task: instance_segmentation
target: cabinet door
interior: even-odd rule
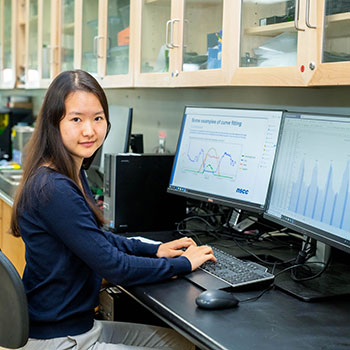
[[[131,87],[133,83],[133,50],[134,46],[135,2],[128,0],[105,0],[103,8],[103,13],[102,20],[103,22],[100,41],[101,47],[100,54],[98,58],[101,62],[99,67],[100,69],[101,82],[104,87]]]
[[[47,87],[52,79],[58,72],[57,53],[57,37],[56,33],[57,23],[57,1],[53,0],[27,0],[27,47],[26,52],[27,56],[26,63],[26,75],[25,88],[43,88]]]
[[[80,24],[81,28],[80,35],[80,44],[81,48],[79,60],[79,68],[80,68],[88,72],[97,78],[98,78],[98,58],[100,54],[102,37],[99,35],[100,31],[101,21],[100,16],[101,16],[103,1],[89,0],[81,0],[81,7],[79,10],[81,15]]]
[[[39,88],[40,86],[39,57],[38,32],[39,14],[39,5],[38,0],[27,0],[27,34],[26,57],[26,69],[25,88]]]
[[[138,29],[138,39],[140,44],[136,53],[135,86],[206,86],[227,84],[229,80],[228,72],[230,59],[231,35],[230,27],[231,19],[230,15],[224,16],[224,12],[231,13],[233,6],[233,0],[158,0],[154,1],[144,0],[139,2],[139,15],[141,25]]]
[[[75,26],[76,4],[74,0],[61,0],[59,3],[58,14],[59,12],[58,32],[59,71],[74,70],[74,60],[76,52],[75,47],[75,39],[76,35]]]
[[[228,83],[229,79],[229,68],[230,54],[232,46],[232,40],[230,26],[232,23],[232,14],[234,10],[234,2],[231,0],[227,1],[223,0],[185,0],[179,14],[181,21],[180,25],[182,29],[181,36],[181,44],[178,50],[180,55],[177,59],[176,71],[171,75],[175,81],[176,86],[202,86],[223,85]]]
[[[239,4],[241,17],[240,28],[236,28],[235,32],[240,34],[234,40],[240,43],[238,61],[233,73],[231,84],[282,86],[306,86],[312,77],[317,59],[316,0],[289,0],[259,1],[241,0]]]
[[[182,0],[170,1],[172,0],[136,0],[138,5],[136,14],[136,18],[138,23],[136,36],[137,38],[137,44],[135,56],[135,86],[169,86],[172,84],[170,72],[176,71],[175,58],[180,45],[179,38],[179,31],[180,25],[179,18],[175,18],[179,11],[177,7],[181,4]]]
[[[350,1],[338,0],[320,0],[320,8],[318,12],[322,30],[319,31],[319,45],[321,53],[319,63],[315,75],[311,81],[311,85],[350,85]]]
[[[38,25],[39,29],[39,42],[40,46],[38,63],[40,74],[40,88],[47,88],[54,77],[55,77],[58,72],[58,53],[57,38],[58,10],[57,1],[53,0],[39,0],[39,21]]]
[[[16,37],[16,20],[17,2],[14,0],[0,0],[0,88],[7,89],[11,89],[15,87],[16,79],[16,49],[15,45]]]
[[[2,202],[2,224],[1,228],[2,232],[2,250],[4,253],[14,265],[20,275],[22,276],[24,270],[25,264],[25,246],[23,241],[21,237],[15,237],[8,232],[10,227],[11,213],[12,208],[6,203]]]

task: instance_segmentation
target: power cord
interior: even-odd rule
[[[275,279],[282,274],[290,270],[292,271],[293,269],[304,266],[307,264],[323,264],[325,265],[321,273],[321,271],[313,276],[309,278],[305,279],[299,279],[299,281],[304,281],[312,279],[317,277],[324,272],[324,271],[327,267],[329,262],[329,259],[326,264],[320,261],[310,262],[306,262],[299,264],[294,264],[288,267],[287,267],[280,271],[275,274]],[[261,297],[268,291],[275,287],[275,283],[274,282],[271,284],[265,289],[256,296],[252,297],[242,300],[240,300],[240,303],[257,301],[260,297]]]

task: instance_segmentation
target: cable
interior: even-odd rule
[[[252,297],[242,300],[240,300],[240,303],[256,301],[257,300],[261,297],[268,291],[272,289],[275,285],[275,283],[273,283],[270,285],[260,293],[256,296]],[[295,264],[284,269],[275,274],[275,279],[281,274],[298,267],[304,266],[306,264],[318,264],[323,263],[318,261],[316,262],[307,262],[303,264]],[[314,278],[317,277],[316,275],[312,277]],[[324,270],[326,267],[323,269]]]
[[[291,271],[291,277],[294,281],[299,282],[311,280],[321,276],[328,267],[331,260],[331,256],[330,256],[327,261],[326,263],[322,262],[307,262],[303,264],[299,264],[301,268],[302,267],[303,267],[307,264],[311,264],[311,263],[315,264],[316,263],[324,265],[322,269],[313,275],[306,277],[297,277],[293,268]],[[310,268],[309,272],[310,274],[312,270]]]
[[[285,272],[289,270],[291,270],[298,267],[304,266],[310,264],[323,264],[325,263],[320,261],[316,261],[314,262],[307,262],[303,264],[294,264],[288,267],[287,267],[284,269],[275,274],[275,279],[280,275]]]
[[[238,247],[242,250],[246,252],[250,255],[252,256],[259,261],[267,265],[281,265],[289,263],[295,260],[294,258],[290,260],[286,261],[278,262],[269,262],[262,259],[254,253],[243,247],[234,239],[233,239],[237,246]]]
[[[271,285],[270,285],[259,294],[257,296],[248,298],[240,301],[240,303],[242,303],[256,301],[261,297],[268,291],[272,289],[274,286],[273,282]]]

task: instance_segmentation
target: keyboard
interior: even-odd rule
[[[231,287],[238,287],[256,284],[270,284],[274,279],[274,275],[268,272],[266,267],[253,262],[245,261],[237,258],[215,247],[212,247],[214,254],[217,259],[217,262],[208,261],[195,271],[183,277],[205,289],[221,289]]]

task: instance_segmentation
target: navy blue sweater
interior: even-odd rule
[[[23,280],[28,299],[30,322],[30,337],[44,339],[81,334],[92,328],[94,308],[98,305],[98,296],[102,277],[115,284],[129,285],[155,282],[191,271],[191,264],[186,257],[168,258],[156,258],[158,245],[144,243],[134,239],[127,239],[100,229],[79,187],[68,178],[46,167],[41,167],[34,177],[31,186],[27,184],[25,190],[29,199],[20,210],[19,219],[20,231],[26,247],[26,264]],[[84,188],[89,191],[85,176],[82,171],[82,180]]]

